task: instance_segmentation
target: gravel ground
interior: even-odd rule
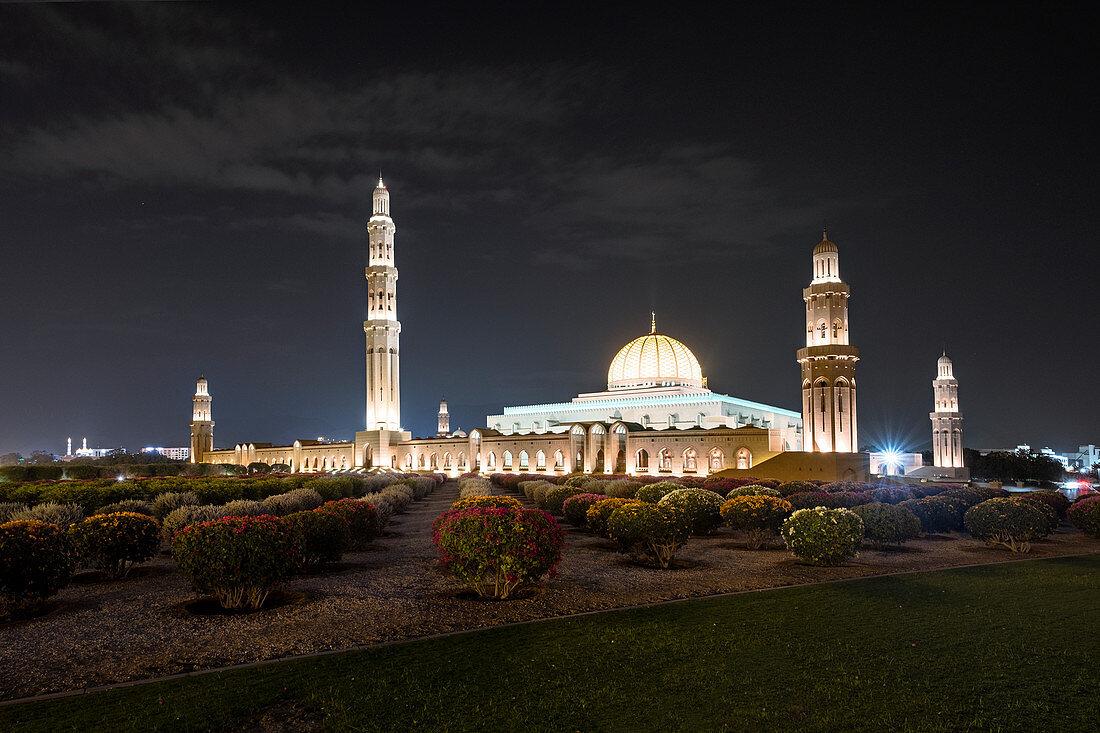
[[[437,569],[437,556],[430,538],[432,520],[458,496],[457,484],[451,481],[395,519],[371,551],[347,555],[342,563],[325,573],[295,579],[286,605],[243,616],[193,615],[186,608],[196,597],[169,557],[161,556],[124,581],[108,582],[90,574],[79,576],[60,595],[56,610],[43,618],[0,625],[0,700],[253,661],[560,615],[732,591],[792,585],[834,579],[1021,559],[1100,552],[1100,542],[1065,527],[1023,556],[988,547],[963,535],[917,540],[892,553],[864,550],[855,561],[841,568],[818,568],[797,563],[785,550],[748,551],[728,528],[690,542],[677,554],[677,567],[663,571],[633,564],[607,541],[580,530],[570,530],[557,577],[528,597],[502,602],[474,601],[462,586]]]

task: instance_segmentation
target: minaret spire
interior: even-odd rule
[[[651,334],[656,334],[655,311],[651,311]]]
[[[364,325],[366,337],[366,371],[367,393],[365,420],[365,431],[400,431],[399,341],[400,325],[398,320],[396,283],[398,279],[398,271],[396,267],[394,239],[396,228],[390,213],[390,193],[385,186],[380,169],[378,187],[374,190],[372,214],[366,226],[368,233],[369,263],[365,273],[368,289],[368,315]],[[389,456],[375,455],[372,460],[383,460]]]

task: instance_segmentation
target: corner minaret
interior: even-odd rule
[[[205,454],[213,450],[213,433],[214,423],[212,419],[212,398],[208,391],[208,383],[203,373],[197,381],[196,392],[193,398],[193,417],[190,423],[190,450],[192,463],[202,463]]]
[[[438,415],[437,437],[450,437],[448,404],[444,397],[440,403]]]
[[[856,404],[855,362],[859,359],[859,349],[849,344],[848,310],[849,286],[839,278],[839,255],[837,246],[827,238],[827,232],[823,232],[823,238],[813,251],[813,277],[810,285],[802,291],[806,307],[806,347],[797,351],[797,361],[801,364],[802,382],[803,448],[807,452],[853,453],[858,451]]]
[[[368,316],[364,324],[366,336],[366,384],[367,388],[365,430],[370,431],[400,431],[399,336],[401,327],[397,317],[396,284],[398,277],[394,256],[394,242],[395,226],[390,214],[389,192],[380,176],[373,194],[373,212],[366,226],[369,236],[369,264],[365,271],[368,288]]]
[[[945,349],[937,364],[937,377],[933,380],[934,402],[934,411],[930,413],[933,441],[933,466],[937,468],[952,469],[960,469],[964,467],[961,433],[961,424],[963,417],[959,411],[958,394],[958,381],[954,378],[952,360],[947,356]]]

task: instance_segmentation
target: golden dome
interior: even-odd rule
[[[701,369],[698,361],[690,349],[676,339],[656,333],[654,325],[652,333],[635,339],[622,348],[613,359],[608,372],[608,390],[636,387],[657,386],[688,386],[700,388],[704,385]]]

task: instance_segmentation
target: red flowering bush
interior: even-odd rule
[[[355,499],[348,498],[328,502],[314,511],[333,514],[343,519],[347,523],[350,540],[350,548],[355,549],[362,549],[381,534],[381,525],[378,513],[370,503]]]
[[[351,546],[351,536],[348,523],[341,515],[335,512],[326,512],[318,509],[293,513],[282,519],[300,535],[302,546],[302,566],[311,569],[316,569],[328,562],[338,561]]]
[[[1067,513],[1071,523],[1079,530],[1094,537],[1100,538],[1100,496],[1095,496],[1077,501],[1070,507]]]
[[[127,512],[119,512],[105,515],[94,515],[71,527],[69,533],[75,550],[82,563],[105,571],[109,577],[116,579],[124,577],[133,565],[150,560],[160,550],[161,534],[159,523],[147,515]]]
[[[508,496],[484,495],[477,495],[457,499],[451,506],[452,510],[464,509],[474,507],[495,507],[514,508],[519,509],[524,507],[518,499]]]
[[[585,526],[587,523],[587,512],[590,507],[597,502],[609,498],[601,494],[582,493],[571,496],[564,501],[563,506],[563,514],[568,522],[575,526]]]
[[[440,564],[459,580],[481,596],[505,599],[520,589],[537,584],[546,573],[552,577],[559,562],[565,534],[551,515],[543,511],[497,507],[472,507],[444,512],[433,522],[433,542],[441,554]]]
[[[269,514],[253,517],[229,517],[188,526],[174,535],[171,546],[173,556],[180,570],[200,593],[213,593],[224,609],[260,608],[271,592],[291,579],[300,566],[302,555],[302,541],[300,535],[287,523]]]
[[[73,570],[73,559],[69,542],[64,531],[55,525],[37,521],[14,521],[0,525],[0,593],[5,605],[14,611],[21,612],[32,610],[67,584]]]

